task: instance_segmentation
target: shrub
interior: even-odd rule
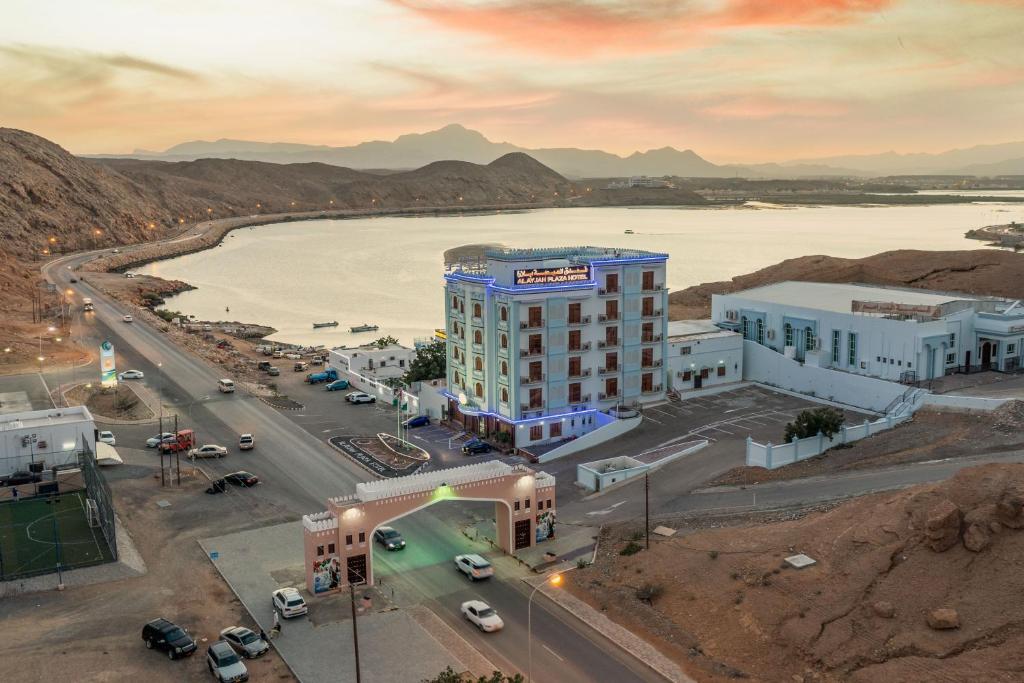
[[[576,565],[577,569],[585,569],[591,563],[583,557],[577,559]]]
[[[638,541],[644,538],[644,532],[641,530],[636,530],[630,535],[630,539],[634,541]]]
[[[636,590],[636,597],[641,601],[650,604],[663,594],[664,590],[662,584],[650,583],[645,583]]]
[[[719,552],[716,550],[712,550],[708,552],[708,554],[709,558],[714,560],[718,558]]]
[[[620,555],[626,556],[630,556],[636,554],[642,550],[642,546],[633,541],[631,541],[620,551]]]
[[[787,442],[792,441],[793,437],[800,439],[815,436],[820,432],[827,438],[831,438],[835,433],[839,432],[845,421],[845,417],[841,411],[831,407],[823,407],[801,411],[797,416],[794,421],[786,425],[783,439]]]

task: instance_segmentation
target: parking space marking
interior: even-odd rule
[[[648,420],[657,424],[662,425],[665,423],[661,422],[646,414],[644,414],[642,419]]]
[[[728,434],[732,435],[735,433],[728,430],[715,426],[709,426],[705,429],[710,429],[722,432]]]
[[[655,412],[672,417],[675,417],[674,413],[664,410],[658,407],[652,407],[645,409],[645,412]]]

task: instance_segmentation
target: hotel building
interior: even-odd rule
[[[496,249],[486,251],[483,258],[448,264],[445,276],[448,417],[469,431],[520,447],[558,441],[589,432],[605,422],[609,411],[664,400],[666,387],[667,319],[668,302],[665,281],[667,255],[636,250],[590,247],[540,249]]]

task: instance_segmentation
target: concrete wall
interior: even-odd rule
[[[604,491],[623,483],[628,480],[656,470],[675,460],[703,449],[708,445],[707,439],[681,443],[678,449],[651,463],[644,463],[632,457],[622,456],[577,465],[577,484],[592,491]],[[614,466],[613,470],[605,471],[608,465]]]
[[[640,425],[643,417],[639,416],[619,419],[611,418],[610,422],[595,429],[540,456],[539,461],[543,463],[596,446],[618,436],[624,434]],[[602,413],[595,413],[599,418],[608,418]]]
[[[923,398],[923,404],[939,408],[968,411],[992,411],[1012,399],[1006,398],[989,398],[966,396],[929,394]]]
[[[744,340],[744,379],[801,393],[815,396],[846,405],[882,413],[907,390],[907,386],[884,380],[800,363],[755,342]]]
[[[746,445],[746,465],[773,469],[818,455],[837,445],[856,441],[889,429],[910,419],[911,415],[890,416],[871,422],[867,421],[857,425],[843,426],[840,431],[831,438],[827,438],[820,434],[816,436],[795,440],[789,443],[775,445],[771,443],[759,444],[748,437]]]
[[[699,334],[692,339],[681,337],[670,338],[668,346],[668,364],[667,373],[670,388],[678,392],[694,390],[694,379],[684,380],[683,373],[689,371],[699,374],[702,369],[708,369],[708,377],[701,379],[701,389],[718,385],[740,381],[743,376],[743,340],[739,334],[729,334],[722,336],[713,336],[701,339]],[[724,368],[726,374],[718,376],[718,367]],[[683,354],[684,349],[689,349],[689,353]]]

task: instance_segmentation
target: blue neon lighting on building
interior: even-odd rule
[[[511,424],[517,424],[526,423],[570,417],[582,416],[600,411],[594,409],[590,409],[543,416],[535,418],[513,419],[500,414],[485,410],[476,410],[459,405],[459,410],[464,414],[470,416],[489,416]],[[443,389],[440,393],[447,398],[458,402],[458,397]]]

